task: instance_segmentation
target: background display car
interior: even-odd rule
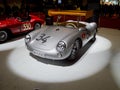
[[[58,25],[54,25],[46,26],[44,27],[39,30],[34,31],[25,36],[25,41],[27,48],[33,55],[44,58],[55,60],[59,60],[68,59],[72,60],[76,59],[77,56],[79,52],[80,48],[82,48],[88,41],[93,40],[93,42],[96,38],[97,26],[97,24],[93,22],[89,23],[81,21],[78,22],[78,21],[69,20],[69,21],[57,24]]]
[[[0,43],[2,43],[6,41],[13,35],[20,34],[21,33],[30,31],[41,27],[41,26],[44,22],[44,20],[38,17],[33,15],[29,15],[29,17],[23,18],[18,17],[14,17],[6,18],[5,20],[1,20],[0,23]]]

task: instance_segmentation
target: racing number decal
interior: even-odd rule
[[[24,24],[23,25],[23,30],[27,30],[31,29],[31,24],[30,23],[26,23]]]
[[[42,41],[42,43],[44,43],[48,41],[46,40],[52,36],[47,36],[47,35],[43,33],[44,34],[39,35],[41,36],[35,39],[38,41]]]
[[[86,34],[84,33],[82,33],[82,38],[85,38],[86,36]]]

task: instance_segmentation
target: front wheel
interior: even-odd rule
[[[8,32],[4,30],[1,30],[0,33],[0,43],[2,43],[8,40],[9,36]]]
[[[77,58],[79,51],[81,47],[81,44],[79,40],[76,40],[73,45],[70,56],[68,58],[69,60],[73,60]]]
[[[35,23],[34,28],[35,29],[37,29],[41,28],[41,24],[39,23]]]

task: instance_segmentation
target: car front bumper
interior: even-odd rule
[[[68,58],[71,53],[71,48],[67,49],[63,52],[59,52],[55,49],[47,50],[42,50],[30,48],[28,45],[27,47],[30,52],[31,53],[36,56],[43,58],[55,60],[63,60],[67,58],[67,56]]]

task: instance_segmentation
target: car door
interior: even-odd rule
[[[32,21],[31,23],[30,20],[26,20],[28,19],[24,20],[23,19],[21,26],[21,32],[26,32],[33,29]]]
[[[13,17],[11,18],[6,19],[7,24],[9,29],[10,29],[13,34],[19,33],[21,30],[21,22],[17,19]]]
[[[81,31],[81,36],[83,43],[84,46],[88,41],[89,37],[88,33],[86,29],[85,29]]]
[[[23,22],[22,23],[21,28],[21,32],[25,32],[33,29],[32,24],[31,22],[27,21]]]

